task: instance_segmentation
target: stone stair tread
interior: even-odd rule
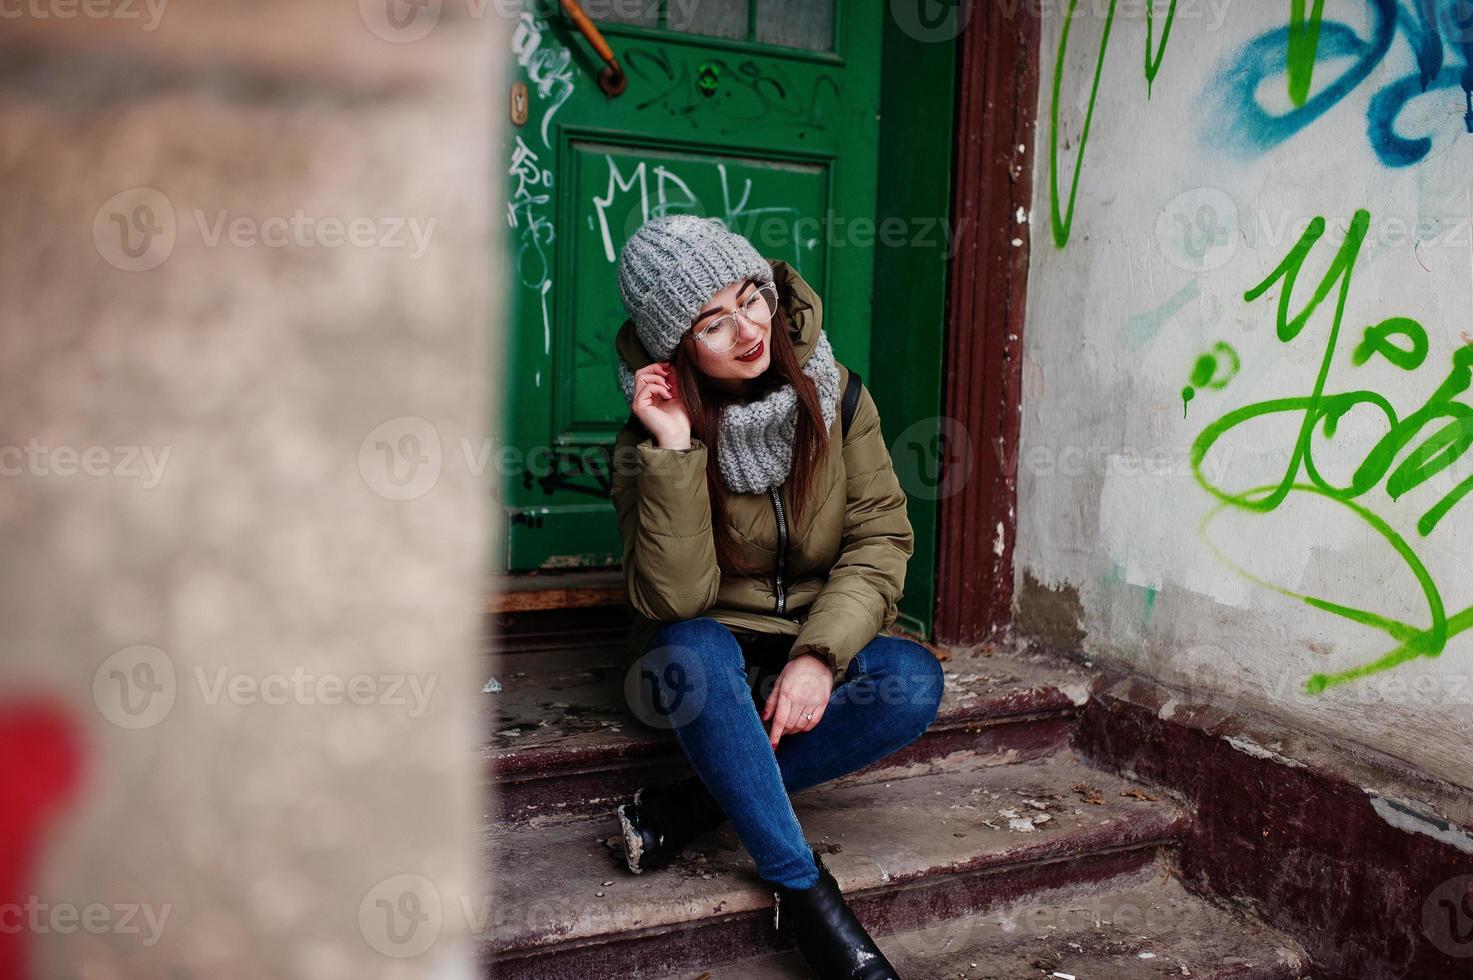
[[[1148,980],[1191,977],[1197,980],[1292,980],[1305,976],[1303,953],[1293,941],[1257,921],[1216,906],[1187,891],[1165,865],[1159,862],[1137,872],[1096,883],[1039,893],[1028,900],[919,928],[874,937],[902,977],[977,980],[1074,977],[1078,980]],[[807,980],[811,976],[797,951],[791,949],[724,965],[670,975],[665,980]]]
[[[1113,849],[1146,848],[1174,840],[1187,826],[1187,817],[1173,801],[1153,798],[1121,778],[1091,768],[1066,751],[1035,761],[1002,765],[973,751],[960,751],[932,761],[853,775],[796,795],[793,801],[808,840],[828,847],[826,861],[846,893],[888,888],[933,876],[1068,859]],[[500,883],[494,906],[507,912],[490,928],[483,951],[488,954],[585,944],[701,920],[770,910],[771,898],[729,824],[696,840],[675,865],[636,877],[623,867],[616,819],[611,812],[582,818],[546,817],[487,828],[488,879]]]
[[[502,779],[569,766],[605,765],[676,748],[670,733],[645,726],[628,710],[622,693],[625,671],[623,648],[602,646],[554,650],[491,661],[500,692],[480,694],[477,708],[482,731],[490,732],[485,750],[487,765]],[[943,700],[934,727],[946,727],[1072,708],[1085,700],[1090,674],[1060,658],[988,646],[970,651],[956,650],[943,665],[946,680]]]

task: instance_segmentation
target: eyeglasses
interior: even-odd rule
[[[718,317],[696,334],[696,338],[705,344],[712,353],[719,354],[727,352],[737,343],[739,331],[736,315],[730,313]],[[777,290],[772,284],[764,284],[745,299],[737,311],[750,323],[768,323],[777,304]]]

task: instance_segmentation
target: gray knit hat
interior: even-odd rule
[[[683,334],[690,328],[691,322],[718,291],[750,276],[760,284],[774,282],[771,266],[742,235],[729,231],[718,218],[674,213],[649,219],[631,236],[621,251],[618,270],[621,299],[635,326],[636,333],[648,353],[658,361],[669,360]]]

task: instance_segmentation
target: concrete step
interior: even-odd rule
[[[796,795],[793,800],[808,839],[826,848],[826,860],[860,919],[878,933],[893,933],[972,914],[1044,889],[1116,877],[1154,861],[1184,833],[1188,820],[1182,809],[1115,776],[1091,769],[1066,750],[1034,760],[1005,762],[996,753],[965,750],[925,761],[878,767]],[[765,953],[773,948],[771,891],[763,885],[729,824],[697,840],[675,865],[636,877],[623,868],[617,820],[608,812],[588,817],[543,816],[486,830],[489,875],[499,885],[481,951],[496,977],[657,977]]]
[[[1151,980],[1189,977],[1198,980],[1297,980],[1307,976],[1303,952],[1292,940],[1233,910],[1219,908],[1186,890],[1166,860],[1138,871],[1101,882],[1045,891],[1022,901],[929,926],[876,936],[876,941],[902,977],[977,980],[1021,980],[1025,978],[1095,980]],[[666,980],[807,980],[812,976],[795,949],[702,970],[673,973]]]
[[[486,601],[485,637],[489,652],[514,659],[524,655],[536,655],[548,650],[592,648],[597,647],[612,649],[623,644],[629,628],[628,613],[621,608],[598,605],[558,608],[508,610],[498,593],[493,593]]]
[[[588,813],[604,810],[631,795],[639,785],[675,780],[692,772],[671,733],[642,724],[627,707],[623,648],[606,642],[557,647],[543,632],[537,653],[505,656],[490,661],[490,675],[500,690],[480,696],[481,730],[490,733],[483,755],[489,776],[496,782],[499,813],[504,819],[524,819],[550,813]],[[921,761],[965,748],[1015,761],[1041,758],[1066,746],[1076,708],[1085,698],[1091,676],[1066,661],[1038,654],[1022,654],[994,647],[952,652],[945,664],[945,694],[936,720],[927,734],[885,763]]]

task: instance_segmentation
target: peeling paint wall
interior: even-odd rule
[[[1295,724],[1356,740],[1465,786],[1473,786],[1473,759],[1465,737],[1473,721],[1473,501],[1461,497],[1473,484],[1473,401],[1466,392],[1473,360],[1473,96],[1473,15],[1447,0],[1411,7],[1379,2],[1327,4],[1323,20],[1295,20],[1290,4],[1135,4],[1045,5],[1025,353],[1016,568],[1021,628],[1042,635],[1079,635],[1082,650],[1227,703],[1266,709]]]

